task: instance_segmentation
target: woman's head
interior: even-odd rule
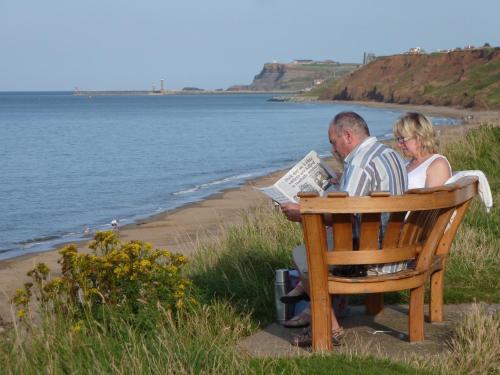
[[[437,153],[439,144],[436,133],[430,120],[425,116],[419,113],[409,112],[397,120],[393,127],[393,132],[398,144],[405,153],[413,154],[417,152],[425,154],[429,153],[432,154]]]

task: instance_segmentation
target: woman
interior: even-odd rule
[[[403,116],[394,124],[393,131],[398,146],[409,160],[406,167],[408,174],[408,189],[439,186],[444,184],[452,175],[451,167],[447,159],[443,156],[437,153],[439,144],[435,131],[430,120],[424,115],[417,113],[409,112]]]

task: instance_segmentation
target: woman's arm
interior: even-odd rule
[[[444,184],[451,176],[451,168],[448,162],[445,158],[440,157],[433,161],[429,166],[426,173],[426,178],[425,187],[429,188],[439,186]]]

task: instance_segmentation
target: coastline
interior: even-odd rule
[[[175,252],[180,252],[188,256],[192,254],[198,242],[216,238],[221,232],[224,227],[240,222],[242,211],[268,203],[269,199],[253,188],[271,185],[286,171],[281,170],[250,181],[239,187],[228,189],[200,201],[187,204],[175,209],[160,213],[143,220],[125,226],[120,229],[120,239],[125,242],[133,239],[150,242],[156,247],[168,249]],[[56,248],[48,251],[28,254],[0,261],[0,325],[11,320],[11,314],[9,300],[17,288],[21,287],[28,279],[26,273],[38,262],[44,262],[53,270],[53,274],[57,274],[58,267],[57,260],[59,256]],[[429,115],[451,117],[465,119],[462,125],[439,125],[442,144],[461,136],[469,129],[487,121],[494,121],[500,119],[500,111],[476,111],[444,107],[403,105],[369,102],[342,102],[337,103],[367,106],[381,108],[394,108],[406,110],[420,111]],[[86,250],[87,241],[79,241],[78,246],[79,250]],[[333,158],[329,158],[329,163],[334,163]]]

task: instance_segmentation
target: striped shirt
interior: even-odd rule
[[[348,192],[350,196],[365,196],[375,191],[388,191],[393,195],[402,195],[407,188],[407,174],[404,161],[394,150],[378,142],[375,137],[368,137],[347,156],[344,162],[344,172],[340,184],[340,190]]]
[[[349,196],[365,196],[376,191],[388,191],[393,195],[402,195],[408,186],[407,174],[404,161],[394,150],[378,142],[375,137],[369,137],[351,151],[344,161],[344,172],[340,184],[340,191],[344,191],[348,192]],[[368,270],[378,273],[391,273],[400,271],[406,268],[406,262],[400,263],[391,263],[371,266]],[[382,232],[389,218],[389,214],[383,214],[382,219]],[[354,236],[359,237],[359,225],[356,224]]]

